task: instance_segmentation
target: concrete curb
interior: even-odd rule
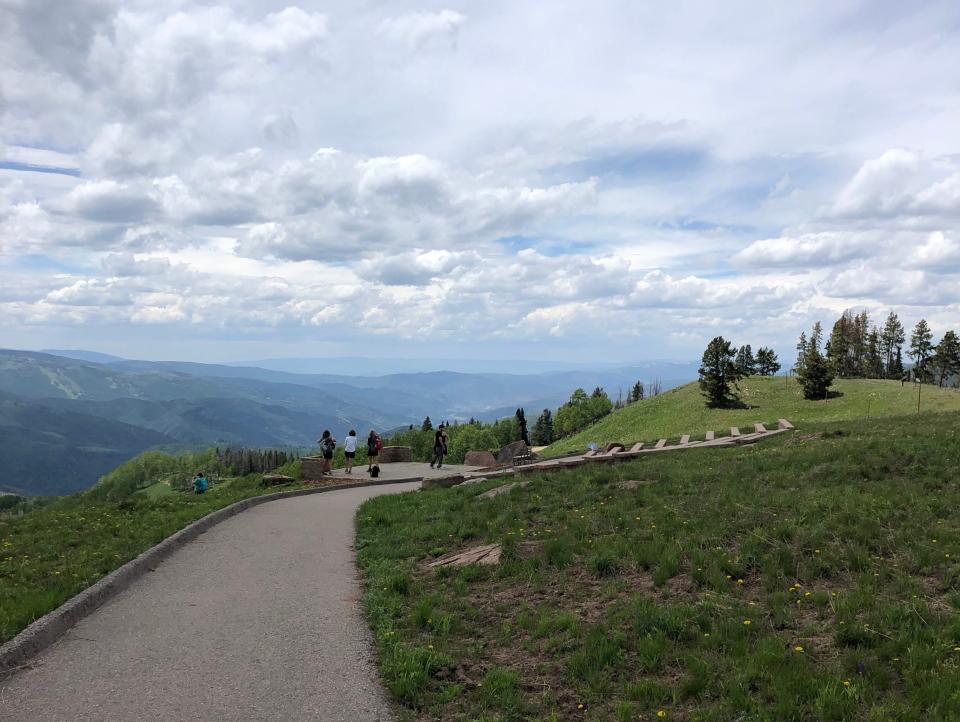
[[[219,523],[255,506],[275,500],[361,487],[387,485],[407,481],[403,480],[371,480],[359,482],[271,493],[250,497],[210,513],[171,535],[68,600],[59,607],[33,622],[15,637],[0,646],[0,681],[14,673],[30,659],[51,645],[77,623],[107,601],[130,586],[133,582],[182,546]]]

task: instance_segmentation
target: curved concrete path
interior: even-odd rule
[[[358,602],[360,593],[352,548],[355,510],[362,501],[374,496],[419,488],[414,483],[358,488],[280,500],[254,507],[220,524],[188,544],[83,621],[31,662],[32,667],[0,684],[0,720],[101,720],[308,720],[373,722],[393,719],[373,661],[372,641]]]

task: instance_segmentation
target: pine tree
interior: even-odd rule
[[[515,416],[516,416],[519,432],[520,439],[529,446],[530,442],[525,414],[523,408],[517,408]]]
[[[960,372],[960,340],[954,330],[947,330],[937,347],[933,359],[933,364],[937,372],[939,386],[943,386],[945,382]]]
[[[888,377],[890,378],[904,380],[904,368],[902,358],[902,351],[900,347],[897,347],[895,356]]]
[[[801,373],[805,360],[808,347],[809,346],[805,332],[801,332],[800,336],[796,345],[797,355],[796,361],[794,367],[795,373]]]
[[[854,320],[849,311],[845,311],[839,319],[834,324],[827,346],[826,357],[837,376],[845,377],[851,375],[851,366],[850,359],[852,348],[851,340],[855,332]]]
[[[743,375],[737,367],[734,360],[738,350],[722,337],[718,336],[711,340],[703,354],[699,374],[699,383],[702,393],[707,399],[707,407],[721,407],[731,404],[737,397],[731,390],[731,384],[735,385]]]
[[[867,339],[863,370],[863,375],[869,378],[882,378],[884,375],[884,370],[883,357],[881,353],[880,338],[879,332],[875,327],[870,330]]]
[[[880,350],[884,360],[885,377],[898,379],[902,377],[902,358],[900,354],[905,338],[904,330],[896,313],[891,311],[880,334]],[[901,357],[898,364],[897,356]]]
[[[743,377],[751,376],[756,373],[756,361],[753,355],[751,345],[747,344],[740,347],[735,358],[735,365],[739,374]]]
[[[633,386],[629,395],[628,400],[632,402],[640,401],[644,399],[644,387],[642,382],[638,380]]]
[[[421,431],[425,432],[433,430],[432,422],[429,416],[426,416],[421,426]]]
[[[820,325],[818,321],[815,326],[802,363],[802,367],[798,372],[798,378],[802,386],[805,398],[809,400],[826,399],[829,387],[833,381],[833,376],[830,365],[820,352],[818,343],[813,342],[820,337],[819,330]]]
[[[921,383],[929,377],[927,366],[928,361],[933,351],[932,334],[926,321],[921,318],[918,322],[911,335],[909,355],[914,361],[915,366],[914,371],[915,378]]]
[[[553,432],[553,421],[551,411],[545,408],[535,423],[531,437],[535,445],[548,445],[552,443],[554,439]]]
[[[762,376],[770,376],[774,375],[780,370],[781,366],[776,354],[772,349],[765,347],[761,347],[758,351],[756,356],[757,372]]]

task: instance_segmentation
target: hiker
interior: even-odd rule
[[[435,433],[435,437],[433,454],[433,458],[429,465],[433,469],[436,463],[436,468],[440,469],[442,465],[443,456],[447,454],[447,437],[444,426],[441,422]]]
[[[203,494],[208,490],[209,483],[205,476],[203,471],[199,471],[196,475],[193,481],[193,486],[195,494]]]
[[[378,434],[373,429],[369,433],[367,443],[368,465],[368,472],[372,470],[373,466],[377,465],[377,463],[379,452],[382,448],[382,442]]]
[[[357,443],[357,435],[355,430],[351,429],[345,439],[344,445],[345,463],[345,473],[351,474],[356,453]]]
[[[318,440],[320,445],[323,459],[322,474],[327,475],[332,475],[331,469],[333,456],[336,446],[336,441],[329,430],[324,430],[320,440]]]

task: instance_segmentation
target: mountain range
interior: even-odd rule
[[[659,378],[664,390],[696,376],[696,365],[654,361],[626,367],[554,371],[536,374],[468,373],[445,371],[414,372],[369,376],[323,373],[294,373],[274,368],[181,362],[136,361],[87,351],[44,352],[0,350],[0,448],[8,477],[0,479],[0,491],[33,494],[67,493],[90,486],[103,473],[147,448],[225,445],[308,447],[325,427],[341,438],[349,428],[386,431],[420,422],[428,414],[435,420],[498,419],[524,406],[532,420],[544,408],[556,409],[578,387],[604,386],[614,400],[622,388],[624,396],[634,381]],[[314,363],[303,368],[323,368],[323,360],[288,360]]]

